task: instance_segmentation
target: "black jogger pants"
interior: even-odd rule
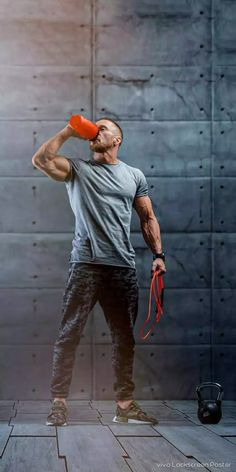
[[[68,397],[75,357],[76,348],[79,342],[89,314],[97,301],[100,303],[110,330],[112,339],[112,364],[114,369],[115,379],[114,388],[116,401],[132,399],[135,385],[132,379],[135,342],[133,332],[133,328],[138,314],[138,291],[139,287],[135,268],[98,264],[70,262],[67,282],[63,297],[62,310],[62,319],[60,324],[58,337],[54,345],[51,390],[52,397]]]

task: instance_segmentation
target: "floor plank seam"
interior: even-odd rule
[[[59,451],[59,447],[58,432],[57,428],[58,428],[57,426],[55,427],[56,431],[56,442],[58,458],[59,460],[62,459],[64,460],[65,468],[65,472],[69,472],[67,461],[67,459],[65,455],[60,455]]]
[[[115,438],[119,445],[123,450],[125,454],[125,455],[122,454],[123,459],[131,459],[130,455],[128,454],[124,447],[121,443],[117,437]]]
[[[12,433],[10,433],[6,442],[5,446],[4,446],[2,454],[0,455],[0,459],[2,459],[5,451],[10,440],[11,434]]]

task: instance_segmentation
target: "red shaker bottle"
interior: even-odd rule
[[[99,130],[99,129],[96,124],[95,124],[81,115],[72,115],[69,121],[70,126],[83,138],[88,140],[92,140],[95,139],[98,134]]]

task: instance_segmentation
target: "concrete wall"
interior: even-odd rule
[[[122,125],[125,138],[119,154],[120,159],[143,170],[147,178],[153,206],[161,228],[163,247],[166,253],[165,298],[164,314],[151,337],[144,342],[139,339],[139,329],[147,314],[152,255],[142,236],[137,214],[132,215],[131,240],[136,252],[136,263],[140,286],[140,302],[135,334],[137,343],[134,371],[136,398],[185,399],[196,398],[195,387],[201,381],[215,380],[223,385],[226,400],[235,398],[235,342],[236,320],[234,310],[236,300],[235,251],[236,224],[234,206],[236,167],[235,163],[236,77],[235,32],[236,2],[231,0],[90,0],[12,1],[0,0],[0,134],[1,142],[0,177],[1,250],[0,295],[0,398],[48,399],[53,347],[61,317],[60,311],[74,228],[74,221],[64,184],[52,181],[32,166],[31,158],[40,145],[64,127],[72,113],[81,113],[93,120],[105,115],[115,119]],[[88,321],[77,353],[70,398],[113,399],[113,375],[111,365],[111,338],[100,307],[97,303]],[[89,157],[88,143],[72,138],[61,148],[60,155]]]

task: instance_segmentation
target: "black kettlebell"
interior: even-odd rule
[[[202,424],[218,424],[222,416],[221,403],[222,397],[224,392],[222,386],[215,382],[204,382],[196,387],[196,391],[198,398],[198,417]],[[202,399],[200,391],[206,387],[216,387],[218,390],[217,400],[210,400]]]

